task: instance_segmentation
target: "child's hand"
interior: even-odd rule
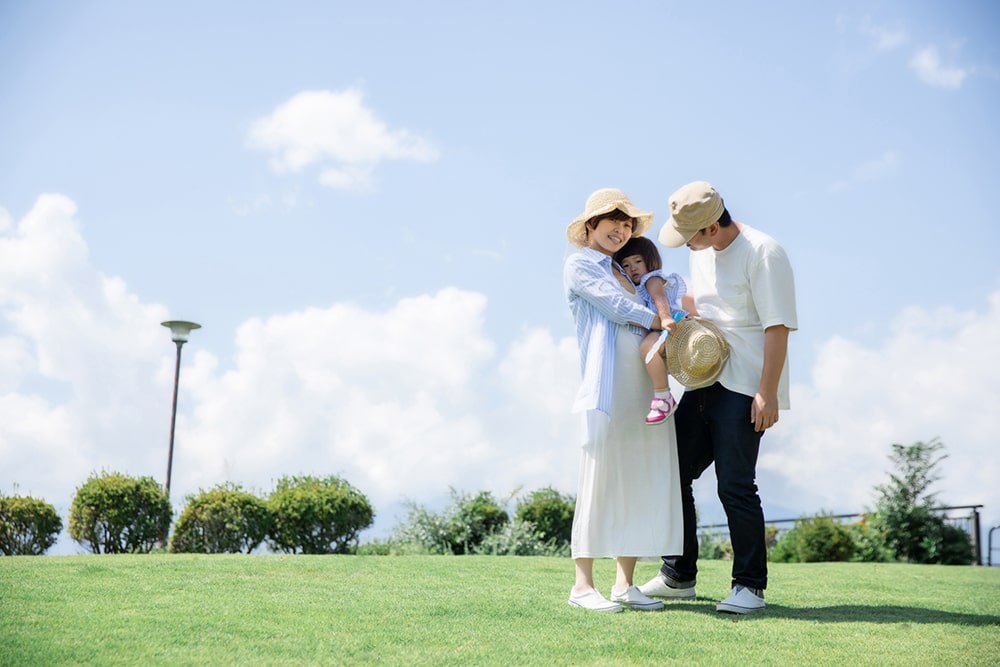
[[[660,318],[662,325],[662,329],[668,331],[671,335],[678,329],[677,320],[668,313],[660,313]]]

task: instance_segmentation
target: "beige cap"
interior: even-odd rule
[[[706,181],[696,181],[683,186],[672,194],[669,200],[670,217],[659,232],[658,241],[668,247],[678,247],[684,245],[699,231],[718,221],[724,210],[724,203],[718,192]]]

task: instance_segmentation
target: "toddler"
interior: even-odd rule
[[[666,274],[661,270],[662,265],[659,253],[653,241],[641,236],[632,237],[613,257],[637,287],[637,292],[647,306],[658,314],[665,332],[673,332],[677,327],[676,321],[688,315],[680,306],[681,297],[686,294],[686,285],[677,273]],[[643,355],[647,372],[653,384],[654,394],[646,424],[660,424],[670,416],[677,404],[670,391],[666,361],[660,353],[649,354],[654,347],[662,344],[660,333],[656,331],[648,333],[640,344],[640,350]]]

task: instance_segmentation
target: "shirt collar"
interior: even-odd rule
[[[596,264],[606,264],[610,270],[610,268],[613,261],[611,256],[605,254],[588,247],[583,247],[581,250],[585,257]]]

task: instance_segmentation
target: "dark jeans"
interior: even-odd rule
[[[706,388],[685,391],[674,415],[678,446],[684,530],[684,554],[664,556],[661,573],[678,582],[693,582],[696,578],[699,547],[695,506],[691,482],[714,462],[718,485],[718,494],[727,515],[734,558],[732,569],[732,583],[763,590],[767,584],[767,557],[763,514],[755,480],[755,471],[762,433],[755,432],[750,417],[752,397],[733,392],[716,383]]]

